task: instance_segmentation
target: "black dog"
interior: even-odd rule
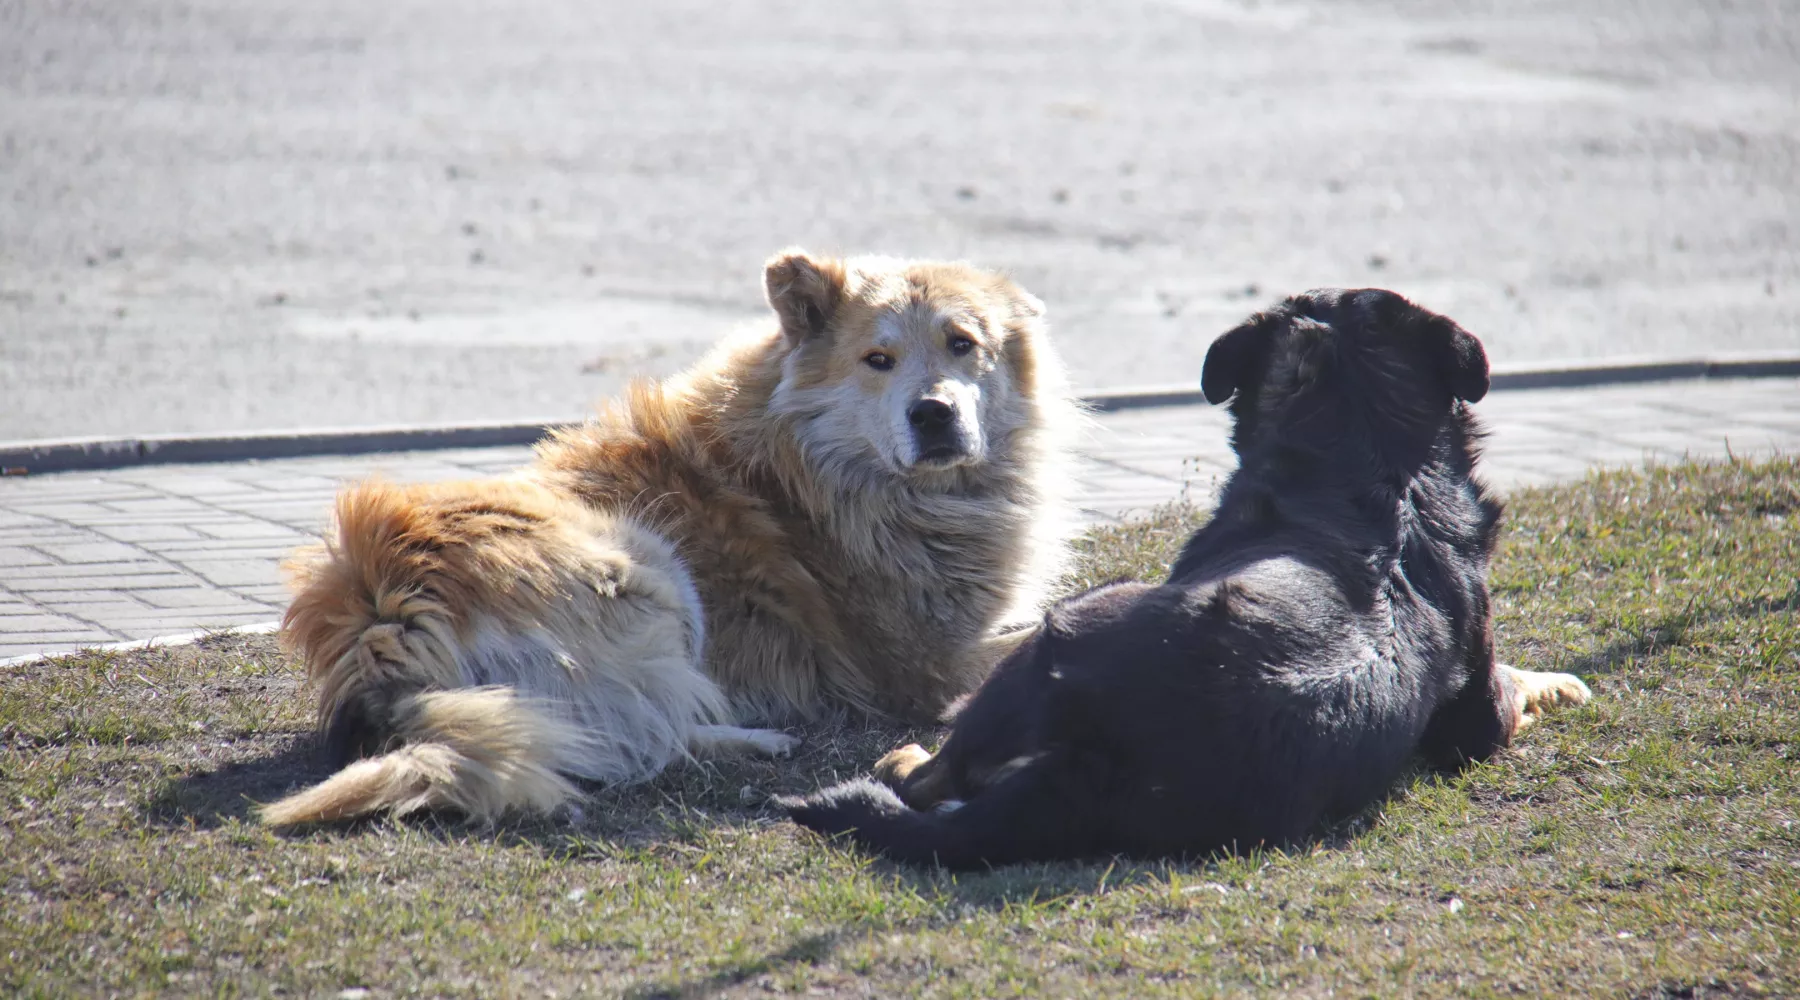
[[[1489,757],[1548,704],[1586,701],[1588,690],[1572,675],[1524,673],[1494,662],[1485,576],[1502,508],[1471,475],[1480,431],[1465,406],[1488,391],[1488,362],[1479,342],[1455,323],[1384,290],[1320,290],[1292,298],[1217,339],[1206,356],[1202,387],[1209,402],[1232,399],[1233,447],[1240,460],[1209,523],[1189,539],[1165,584],[1115,583],[1063,601],[970,699],[936,759],[914,745],[888,755],[876,768],[900,793],[865,779],[783,804],[797,821],[822,833],[845,833],[893,858],[961,867],[1120,853],[1138,856],[1183,855],[1293,841],[1327,817],[1356,811],[1383,794],[1417,751],[1442,768]]]

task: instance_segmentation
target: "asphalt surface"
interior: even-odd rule
[[[1682,0],[1418,2],[780,3],[434,0],[0,1],[0,439],[569,416],[634,373],[660,374],[690,360],[724,328],[759,314],[761,260],[780,246],[968,258],[1009,269],[1045,300],[1080,387],[1194,381],[1210,337],[1280,293],[1325,284],[1388,285],[1452,314],[1485,339],[1496,362],[1800,347],[1800,9],[1785,1],[1696,4]]]

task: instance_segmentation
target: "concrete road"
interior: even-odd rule
[[[965,257],[1008,268],[1049,302],[1062,347],[1082,387],[1193,381],[1211,336],[1280,293],[1323,284],[1383,284],[1451,313],[1486,339],[1497,361],[1800,347],[1800,10],[1789,1],[1553,0],[934,2],[355,0],[0,0],[0,439],[570,415],[635,373],[673,370],[727,327],[759,314],[759,263],[778,246]]]

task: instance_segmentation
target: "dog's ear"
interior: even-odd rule
[[[1448,317],[1432,314],[1426,328],[1438,369],[1456,398],[1468,402],[1477,402],[1485,396],[1489,388],[1489,363],[1483,347],[1478,339]]]
[[[1485,351],[1478,339],[1449,318],[1418,305],[1397,293],[1381,289],[1368,289],[1354,294],[1362,301],[1372,306],[1377,321],[1390,330],[1422,338],[1432,365],[1456,399],[1474,403],[1484,397],[1489,387],[1489,366]]]
[[[1046,314],[1046,306],[1040,299],[1016,285],[1012,285],[1010,289],[1010,296],[1013,318],[1022,320],[1041,318]]]
[[[765,288],[768,302],[779,318],[783,331],[791,342],[798,343],[823,333],[842,298],[846,277],[845,264],[839,259],[815,257],[798,248],[789,248],[771,257],[765,266]]]
[[[1216,339],[1209,348],[1203,364],[1202,391],[1209,403],[1216,405],[1226,401],[1238,390],[1251,383],[1258,377],[1270,351],[1269,321],[1267,317],[1259,315]]]

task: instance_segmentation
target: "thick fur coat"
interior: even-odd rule
[[[935,759],[914,745],[884,757],[876,772],[899,791],[864,780],[788,804],[795,819],[819,831],[844,834],[895,858],[959,867],[1115,853],[1145,856],[1181,855],[1296,841],[1327,817],[1356,811],[1381,796],[1416,753],[1443,768],[1490,757],[1547,704],[1587,699],[1586,687],[1569,675],[1528,673],[1495,664],[1485,577],[1502,509],[1473,476],[1479,433],[1467,405],[1486,394],[1489,368],[1479,341],[1452,322],[1390,292],[1325,290],[1297,296],[1224,335],[1209,349],[1202,384],[1209,401],[1231,400],[1234,448],[1240,460],[1210,522],[1190,537],[1164,584],[1116,583],[1063,600],[970,701]]]
[[[529,467],[507,480],[404,487],[370,483],[345,490],[326,544],[293,560],[294,597],[283,630],[317,684],[329,751],[348,767],[325,783],[263,809],[265,822],[284,824],[441,806],[486,819],[510,809],[547,810],[571,795],[570,777],[615,782],[643,779],[691,752],[787,750],[791,737],[734,725],[749,720],[772,724],[846,710],[925,719],[977,685],[1022,636],[1001,626],[1036,617],[1041,585],[1057,577],[1070,528],[1062,468],[1076,415],[1043,328],[1041,303],[1004,277],[968,266],[877,258],[827,259],[789,250],[770,260],[764,277],[776,324],[729,340],[691,370],[660,384],[638,383],[594,420],[551,436]]]

